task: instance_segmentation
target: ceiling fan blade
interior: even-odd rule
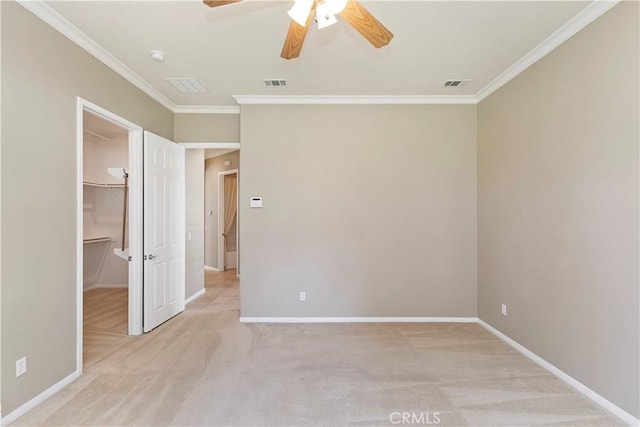
[[[210,7],[214,7],[221,6],[234,3],[241,1],[242,0],[203,0],[204,4],[205,4]]]
[[[373,45],[377,48],[385,46],[390,42],[394,35],[361,5],[355,0],[349,0],[346,7],[339,15],[346,21]]]
[[[306,35],[314,17],[316,6],[316,2],[314,1],[307,18],[306,25],[302,26],[293,20],[291,22],[283,47],[281,54],[281,57],[285,59],[291,59],[296,58],[300,55]]]

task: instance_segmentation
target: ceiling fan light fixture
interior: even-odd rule
[[[288,14],[295,22],[304,27],[306,24],[307,19],[312,7],[314,0],[295,0],[293,6],[288,10]]]
[[[316,11],[316,20],[318,27],[318,29],[322,29],[334,24],[337,22],[335,15],[329,11],[329,7],[326,2],[318,5]]]

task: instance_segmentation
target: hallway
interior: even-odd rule
[[[230,269],[223,272],[210,272],[208,270],[205,274],[205,294],[197,298],[189,304],[186,309],[190,311],[207,311],[212,312],[236,310],[240,310],[239,291],[239,280],[235,269]]]

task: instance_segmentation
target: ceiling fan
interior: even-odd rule
[[[294,0],[294,6],[287,12],[292,19],[280,56],[285,59],[292,59],[299,56],[309,27],[314,17],[320,30],[337,22],[335,15],[338,15],[348,23],[375,47],[379,48],[387,45],[394,35],[356,0]],[[208,7],[216,7],[238,2],[242,0],[203,0]]]

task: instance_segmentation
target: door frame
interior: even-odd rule
[[[142,180],[143,142],[143,128],[105,109],[78,96],[77,101],[76,157],[77,182],[76,195],[77,204],[76,211],[76,258],[77,262],[76,271],[76,364],[78,372],[82,373],[83,351],[83,212],[83,149],[84,135],[83,111],[89,112],[128,130],[129,168],[129,228],[129,253],[131,257],[129,264],[128,305],[128,335],[142,335],[142,246],[143,242],[142,217],[143,210],[142,197],[143,184]]]
[[[237,174],[237,184],[236,192],[239,192],[239,171],[237,168],[218,173],[218,227],[217,226],[218,236],[217,242],[218,250],[218,271],[225,271],[224,258],[225,260],[224,245],[224,239],[222,231],[224,227],[224,180],[225,175]],[[237,233],[239,222],[239,216],[237,213],[236,224],[236,237],[238,242],[238,233]],[[238,265],[237,262],[239,252],[236,242],[236,266]],[[236,208],[238,213],[239,196],[237,197],[236,204]]]

